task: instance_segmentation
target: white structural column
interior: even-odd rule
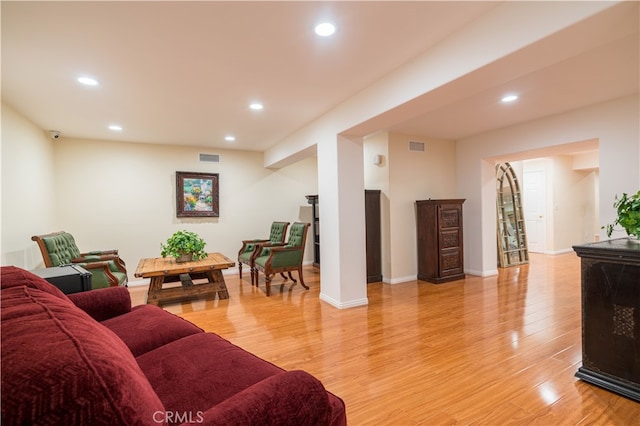
[[[317,145],[318,165],[318,181],[320,232],[321,299],[338,308],[345,308],[367,304],[365,237],[363,151],[361,138],[351,139],[340,136],[330,139],[319,141]]]

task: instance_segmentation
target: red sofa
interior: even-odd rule
[[[3,425],[47,424],[64,425],[146,425],[171,424],[248,425],[346,425],[345,407],[342,400],[324,389],[320,381],[303,371],[286,371],[249,353],[213,333],[207,333],[183,319],[152,305],[132,307],[128,290],[122,286],[66,295],[40,277],[17,267],[2,267],[0,272],[1,322],[1,417]]]

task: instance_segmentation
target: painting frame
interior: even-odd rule
[[[176,213],[177,217],[219,217],[219,173],[192,172],[176,171]]]

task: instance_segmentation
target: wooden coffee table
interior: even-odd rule
[[[215,299],[216,293],[219,299],[225,299],[229,297],[222,270],[235,266],[235,262],[220,253],[209,253],[206,259],[181,263],[177,263],[173,257],[161,258],[149,258],[141,259],[134,275],[139,278],[151,278],[147,299],[147,303],[157,305],[163,302],[180,300],[187,298],[212,295]],[[164,283],[181,282],[181,286],[163,287]],[[192,280],[207,279],[208,282],[201,284],[194,284]]]

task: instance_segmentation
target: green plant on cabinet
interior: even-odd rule
[[[630,195],[630,196],[625,193],[624,192],[620,198],[616,195],[613,205],[617,212],[617,216],[613,223],[602,226],[602,229],[606,229],[607,236],[610,238],[616,225],[620,225],[626,232],[630,236],[640,237],[640,189],[636,194]]]

